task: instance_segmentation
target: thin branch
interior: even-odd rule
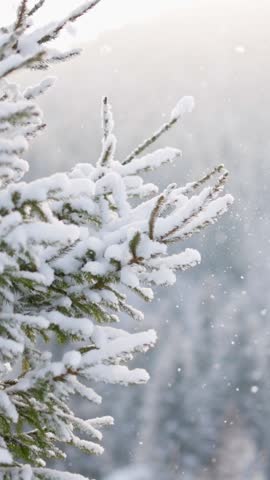
[[[0,79],[2,79],[14,72],[23,68],[26,67],[32,68],[33,64],[35,64],[35,62],[37,62],[41,61],[42,57],[43,57],[45,52],[43,51],[38,53],[37,52],[36,56],[30,57],[28,57],[21,61],[22,62],[18,65],[14,64],[13,66],[12,62],[10,65],[2,75],[0,75]]]
[[[220,164],[212,169],[211,171],[200,179],[198,181],[187,184],[181,191],[182,194],[187,194],[199,188],[210,180],[214,176],[218,173],[225,172],[227,172],[226,171],[223,164]]]
[[[156,204],[151,214],[149,224],[149,237],[152,241],[154,238],[154,231],[156,220],[159,216],[160,211],[165,201],[165,196],[163,195],[161,195],[158,199]]]
[[[196,216],[200,214],[209,203],[211,201],[217,196],[224,187],[225,184],[227,180],[228,175],[229,175],[228,171],[225,170],[223,174],[217,181],[217,182],[211,190],[205,199],[203,205],[201,205],[194,211],[192,215],[184,219],[181,224],[175,227],[165,234],[158,240],[165,243],[166,243],[168,239],[168,237],[170,237],[181,231],[181,229],[190,223]]]
[[[123,161],[123,165],[125,165],[129,163],[136,157],[141,154],[144,150],[154,143],[166,132],[171,129],[173,125],[177,122],[178,118],[174,118],[169,121],[160,127],[152,136],[147,139],[141,144],[132,152],[129,154],[127,158]]]
[[[108,136],[110,132],[110,123],[108,115],[108,99],[106,95],[102,100],[102,118],[103,134],[105,141]]]
[[[85,14],[97,5],[102,0],[92,0],[90,3],[88,2],[83,6],[73,11],[69,16],[64,19],[49,33],[45,35],[39,40],[39,44],[42,44],[50,41],[56,38],[58,35],[62,30],[69,22],[73,23],[74,22]]]
[[[17,14],[17,18],[15,26],[15,30],[18,30],[23,24],[23,22],[27,14],[27,6],[28,0],[22,0],[21,3],[18,8]]]
[[[31,16],[32,16],[44,5],[46,0],[39,0],[30,11],[28,15]]]

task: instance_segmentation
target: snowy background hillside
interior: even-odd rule
[[[99,155],[100,143],[100,99],[106,93],[114,107],[119,155],[126,154],[157,127],[182,95],[193,95],[197,101],[195,110],[161,140],[159,146],[171,145],[183,149],[183,158],[173,167],[165,167],[158,179],[162,186],[175,181],[184,184],[221,162],[230,170],[230,190],[236,199],[233,209],[220,224],[211,227],[188,245],[198,247],[204,256],[201,266],[185,274],[170,291],[162,290],[154,304],[147,306],[145,328],[152,327],[158,330],[159,341],[155,350],[135,362],[146,364],[152,378],[147,386],[125,387],[103,386],[103,397],[107,412],[116,419],[115,426],[107,430],[104,436],[105,452],[102,459],[71,452],[70,469],[100,480],[270,480],[270,134],[270,33],[269,29],[270,9],[269,0],[181,0],[171,11],[164,9],[161,18],[155,15],[100,34],[96,40],[86,43],[81,57],[52,71],[59,78],[55,88],[41,101],[48,127],[45,133],[35,141],[28,158],[31,166],[31,178],[71,168],[77,162],[94,162]],[[81,408],[88,415],[89,405],[82,403]],[[20,74],[21,83],[26,82],[28,74]],[[42,74],[36,73],[37,81]]]

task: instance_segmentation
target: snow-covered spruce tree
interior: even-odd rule
[[[14,24],[0,31],[0,298],[1,305],[0,322],[0,480],[66,479],[83,477],[46,468],[47,460],[64,457],[63,448],[70,444],[88,453],[102,454],[100,427],[113,423],[109,417],[82,420],[69,406],[69,396],[77,395],[99,404],[102,398],[92,388],[93,381],[126,384],[146,383],[149,375],[142,369],[129,370],[125,364],[137,351],[144,351],[155,344],[156,336],[154,331],[131,334],[115,326],[122,311],[136,320],[142,320],[143,314],[128,304],[126,298],[129,290],[149,301],[153,299],[152,285],[173,285],[178,270],[182,271],[199,263],[201,255],[190,248],[173,255],[167,250],[170,245],[190,237],[222,215],[233,201],[230,195],[221,196],[228,173],[221,166],[200,180],[180,188],[173,184],[160,193],[155,185],[143,181],[140,174],[176,160],[180,155],[179,150],[167,147],[145,155],[145,150],[194,106],[192,99],[186,97],[178,103],[167,123],[122,161],[116,160],[111,108],[106,97],[102,103],[103,142],[101,154],[95,165],[79,164],[71,171],[27,183],[20,181],[28,169],[28,163],[22,159],[30,140],[44,128],[42,114],[34,99],[54,83],[48,78],[37,86],[21,91],[19,85],[9,82],[10,74],[24,68],[47,69],[51,63],[68,59],[79,52],[62,53],[48,47],[65,27],[95,6],[100,0],[89,0],[62,20],[36,29],[33,23],[34,14],[44,6],[45,0],[32,4],[26,0],[21,0]],[[62,343],[73,344],[60,361],[56,361],[50,352],[50,342],[55,337]]]

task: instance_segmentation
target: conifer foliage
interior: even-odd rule
[[[193,100],[185,96],[178,104],[165,124],[122,161],[117,159],[113,117],[107,98],[102,101],[102,122],[103,136],[101,154],[96,164],[77,164],[71,172],[57,174],[27,183],[21,180],[28,170],[28,163],[22,159],[31,141],[45,126],[36,99],[54,83],[52,78],[45,79],[39,85],[22,90],[10,80],[11,74],[23,68],[47,70],[51,63],[63,61],[80,53],[76,50],[62,53],[53,48],[52,43],[66,26],[93,8],[100,0],[89,0],[62,20],[35,28],[35,14],[43,7],[45,0],[34,2],[22,0],[13,24],[0,30],[0,337],[0,480],[78,479],[82,476],[55,471],[46,466],[50,459],[65,458],[64,445],[71,445],[89,453],[102,454],[100,428],[112,423],[110,416],[84,420],[70,408],[69,398],[75,395],[100,405],[102,399],[93,388],[95,383],[141,384],[148,380],[148,373],[140,369],[130,370],[125,364],[136,352],[145,351],[156,343],[156,332],[129,333],[117,327],[121,312],[138,321],[143,319],[143,314],[127,303],[128,291],[134,292],[149,302],[153,297],[152,286],[171,285],[176,281],[176,273],[200,263],[200,254],[189,247],[173,255],[169,250],[171,244],[187,239],[222,215],[232,202],[232,196],[221,194],[228,174],[221,165],[201,180],[182,187],[172,184],[160,193],[154,184],[144,182],[141,174],[177,160],[181,152],[174,148],[162,148],[151,153],[144,151],[193,107]],[[68,346],[61,360],[56,361],[51,352],[51,343],[55,338]]]

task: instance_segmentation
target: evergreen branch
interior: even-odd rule
[[[105,140],[108,136],[110,132],[110,121],[108,113],[108,99],[105,95],[102,100],[102,118],[103,134]]]
[[[0,79],[3,79],[12,73],[20,69],[27,68],[33,68],[35,64],[36,63],[41,62],[45,54],[45,50],[44,50],[32,56],[32,55],[22,59],[19,64],[10,64],[3,73],[0,73]]]
[[[113,135],[111,135],[106,138],[103,150],[100,158],[98,164],[101,166],[107,166],[113,158],[114,153],[115,149],[115,139]]]
[[[164,195],[160,195],[153,210],[152,211],[149,222],[149,237],[152,241],[154,238],[154,233],[155,223],[158,217],[159,217],[160,211],[165,202],[165,197]]]
[[[179,118],[173,118],[159,128],[152,136],[147,139],[134,150],[128,156],[121,164],[125,165],[129,163],[135,158],[139,155],[150,146],[156,142],[164,133],[168,131],[177,123],[178,119]]]
[[[71,59],[75,58],[80,55],[81,51],[82,50],[78,48],[65,52],[60,52],[50,57],[47,61],[47,65],[52,64],[56,64],[64,62]]]
[[[15,25],[15,32],[23,26],[23,23],[27,15],[27,6],[28,0],[21,0],[21,2],[18,8],[17,15],[17,19]]]
[[[42,8],[45,3],[46,0],[39,0],[30,11],[29,10],[28,16],[33,16],[38,10]]]
[[[139,244],[141,240],[141,234],[140,232],[136,232],[132,239],[129,243],[129,248],[131,253],[133,257],[133,259],[136,259],[137,257],[137,249]]]
[[[223,189],[228,177],[228,171],[224,171],[223,175],[217,181],[213,188],[211,188],[203,203],[196,208],[191,215],[187,216],[181,223],[170,230],[165,234],[160,237],[159,240],[161,242],[167,241],[171,237],[172,237],[193,221],[195,217],[197,217],[207,206],[220,192]],[[204,222],[205,226],[209,224],[209,222]]]
[[[185,194],[185,195],[190,193],[190,192],[195,190],[201,187],[215,176],[217,173],[226,172],[226,171],[223,164],[220,164],[212,169],[210,172],[197,181],[189,184],[181,190],[181,193]]]
[[[55,28],[53,28],[51,32],[43,36],[39,39],[39,44],[43,44],[55,39],[63,29],[69,22],[73,23],[74,22],[84,15],[98,4],[102,0],[88,0],[80,7],[73,11],[73,12],[60,22],[58,24]]]

